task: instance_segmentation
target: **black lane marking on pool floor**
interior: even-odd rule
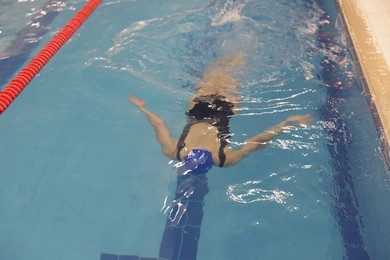
[[[362,260],[370,258],[365,248],[362,232],[362,226],[358,209],[358,201],[355,193],[354,180],[351,170],[351,162],[348,147],[348,139],[350,135],[348,129],[340,116],[338,105],[342,99],[343,89],[349,87],[342,85],[346,83],[339,73],[340,67],[338,61],[342,59],[347,55],[345,51],[340,48],[336,42],[336,37],[335,33],[340,29],[336,28],[336,14],[333,18],[330,11],[326,13],[322,19],[329,22],[323,22],[317,34],[317,38],[320,48],[325,49],[327,54],[321,62],[321,70],[318,76],[325,84],[327,88],[327,96],[324,104],[319,110],[319,115],[322,121],[326,122],[332,127],[325,127],[326,135],[328,141],[327,146],[331,159],[330,163],[332,168],[334,187],[334,191],[330,194],[333,198],[334,203],[333,208],[335,217],[339,224],[347,259],[353,260],[357,259]],[[333,5],[332,9],[337,10],[334,1],[317,0],[324,10],[329,9],[329,3]]]
[[[205,197],[209,191],[206,174],[201,174],[195,175],[187,174],[187,175],[177,175],[177,184],[175,192],[175,197],[171,205],[165,227],[164,232],[160,246],[159,258],[148,258],[130,255],[101,254],[100,260],[134,260],[143,259],[173,260],[178,259],[195,260],[197,256],[198,243],[200,236],[201,224],[203,217],[203,206]]]

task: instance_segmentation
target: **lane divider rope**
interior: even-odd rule
[[[44,47],[40,51],[9,83],[0,93],[0,115],[4,112],[15,99],[36,75],[43,67],[54,55],[69,39],[79,28],[93,12],[102,0],[89,0],[77,14],[63,27],[61,31],[57,33],[49,43]]]

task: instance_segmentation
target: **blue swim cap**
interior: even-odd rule
[[[212,153],[206,150],[197,149],[193,149],[195,150],[191,150],[189,154],[184,157],[183,161],[175,165],[178,169],[178,174],[180,175],[193,174],[202,174],[208,172],[212,167],[214,163],[212,159]]]

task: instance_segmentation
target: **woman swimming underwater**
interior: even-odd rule
[[[304,125],[310,124],[313,120],[312,115],[299,115],[290,117],[265,132],[252,137],[246,140],[240,149],[233,150],[229,145],[229,140],[231,136],[229,130],[229,118],[238,112],[237,107],[241,99],[236,95],[239,91],[236,81],[233,76],[234,72],[242,68],[244,64],[244,55],[240,54],[230,58],[223,57],[217,60],[210,69],[205,72],[200,82],[195,85],[197,91],[194,96],[190,99],[186,114],[189,120],[180,137],[175,141],[169,131],[163,120],[153,113],[146,109],[144,100],[129,95],[128,99],[146,115],[148,120],[155,130],[157,139],[161,146],[163,153],[171,159],[181,161],[182,173],[199,173],[207,171],[211,166],[216,165],[220,167],[229,167],[239,162],[248,155],[253,152],[264,147],[275,137],[281,134],[293,126]]]
[[[230,134],[229,129],[229,119],[238,112],[237,107],[241,99],[236,95],[239,91],[236,81],[233,76],[234,72],[239,71],[244,65],[244,54],[239,54],[230,58],[224,57],[217,60],[203,75],[202,80],[195,85],[197,91],[190,100],[186,113],[188,117],[188,122],[178,139],[174,140],[164,121],[146,108],[144,100],[131,96],[127,98],[147,116],[148,120],[153,127],[164,154],[171,159],[180,161],[176,165],[178,169],[177,184],[174,200],[170,206],[162,240],[160,245],[159,258],[164,259],[179,260],[183,259],[190,260],[196,259],[198,243],[200,236],[204,199],[208,192],[207,177],[206,173],[215,165],[222,167],[229,167],[239,162],[249,154],[264,147],[274,138],[293,126],[310,124],[314,119],[309,115],[292,116],[265,132],[257,135],[246,140],[240,149],[232,149],[229,145]]]

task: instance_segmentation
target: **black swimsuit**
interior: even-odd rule
[[[184,141],[188,134],[191,127],[195,124],[205,122],[217,127],[218,131],[218,137],[221,144],[219,150],[219,158],[220,160],[219,167],[223,167],[226,159],[226,156],[224,152],[224,149],[228,143],[228,140],[231,136],[229,129],[229,118],[234,114],[232,109],[234,105],[230,102],[223,100],[227,98],[221,95],[209,95],[197,97],[192,101],[196,102],[193,108],[186,112],[186,114],[190,120],[188,124],[185,127],[178,141],[177,151],[176,156],[179,161],[180,159],[180,152],[185,146]]]

